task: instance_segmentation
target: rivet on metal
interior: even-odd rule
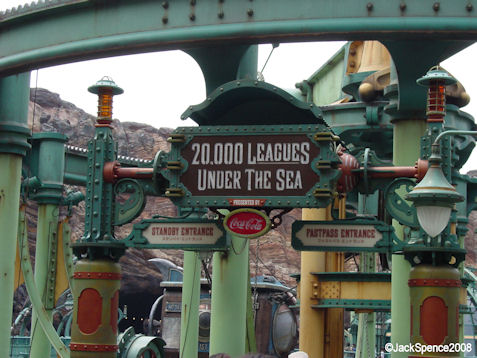
[[[254,15],[254,13],[253,9],[249,8],[247,11],[247,15],[250,17]]]
[[[473,5],[470,3],[469,2],[466,6],[466,10],[469,12],[471,12],[473,9]]]
[[[162,6],[164,9],[168,9],[169,5],[168,1],[164,1],[162,2]]]
[[[368,11],[372,11],[374,6],[373,3],[369,2],[370,3],[367,3],[366,7]]]
[[[435,2],[433,5],[433,10],[437,12],[437,10],[438,12],[440,8],[440,4],[439,2]]]
[[[407,8],[407,5],[403,2],[401,3],[400,4],[400,10],[403,11]]]
[[[162,19],[163,24],[167,24],[168,22],[168,17],[166,16],[165,15]]]
[[[217,17],[221,19],[224,18],[224,13],[221,9],[221,11],[219,11],[217,16],[219,16]]]
[[[196,19],[195,14],[191,13],[189,16],[189,18],[192,22],[193,21]]]
[[[196,0],[190,0],[190,4],[192,5],[196,5]]]

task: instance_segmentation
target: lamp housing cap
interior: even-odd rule
[[[124,90],[118,86],[116,84],[112,79],[112,78],[108,76],[104,76],[92,86],[88,87],[88,91],[91,93],[95,94],[99,94],[102,88],[110,88],[113,95],[117,95],[121,94],[125,91]]]
[[[451,85],[457,83],[457,80],[445,70],[438,66],[434,66],[425,75],[417,80],[416,83],[422,86],[429,87],[433,81],[438,81],[442,82],[446,86]]]
[[[411,192],[407,194],[406,199],[413,202],[416,207],[421,206],[430,206],[453,207],[455,203],[464,201],[464,196],[458,192],[456,190],[447,180],[442,171],[440,164],[440,157],[434,154],[429,158],[430,166],[425,176],[421,182],[413,188]]]

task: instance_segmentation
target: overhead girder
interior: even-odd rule
[[[176,0],[172,1],[128,0],[107,1],[103,0],[47,0],[0,14],[0,76],[53,65],[94,58],[171,49],[185,49],[203,46],[215,46],[234,43],[250,44],[254,43],[360,39],[395,40],[429,39],[450,40],[474,40],[477,36],[476,9],[466,0],[444,1],[424,0],[406,3],[400,0],[296,0]]]

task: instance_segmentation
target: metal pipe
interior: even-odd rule
[[[149,316],[148,326],[147,333],[148,336],[152,336],[153,335],[152,328],[154,316],[156,310],[159,304],[160,304],[164,297],[164,293],[163,295],[159,296],[153,304],[150,311]]]
[[[436,138],[433,143],[433,145],[438,145],[440,140],[445,136],[452,135],[466,135],[477,136],[477,131],[473,131],[455,130],[450,130],[442,132],[436,137]]]

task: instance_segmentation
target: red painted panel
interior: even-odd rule
[[[110,310],[110,325],[112,329],[112,330],[116,335],[117,331],[118,309],[119,299],[119,290],[117,290],[111,299]]]
[[[87,288],[82,291],[78,299],[77,323],[80,330],[83,334],[91,334],[95,332],[101,324],[102,308],[102,298],[98,291],[92,288]]]
[[[423,338],[426,344],[433,345],[438,345],[443,343],[448,331],[448,308],[442,298],[435,296],[430,296],[425,299],[422,304],[420,310],[420,334]]]

